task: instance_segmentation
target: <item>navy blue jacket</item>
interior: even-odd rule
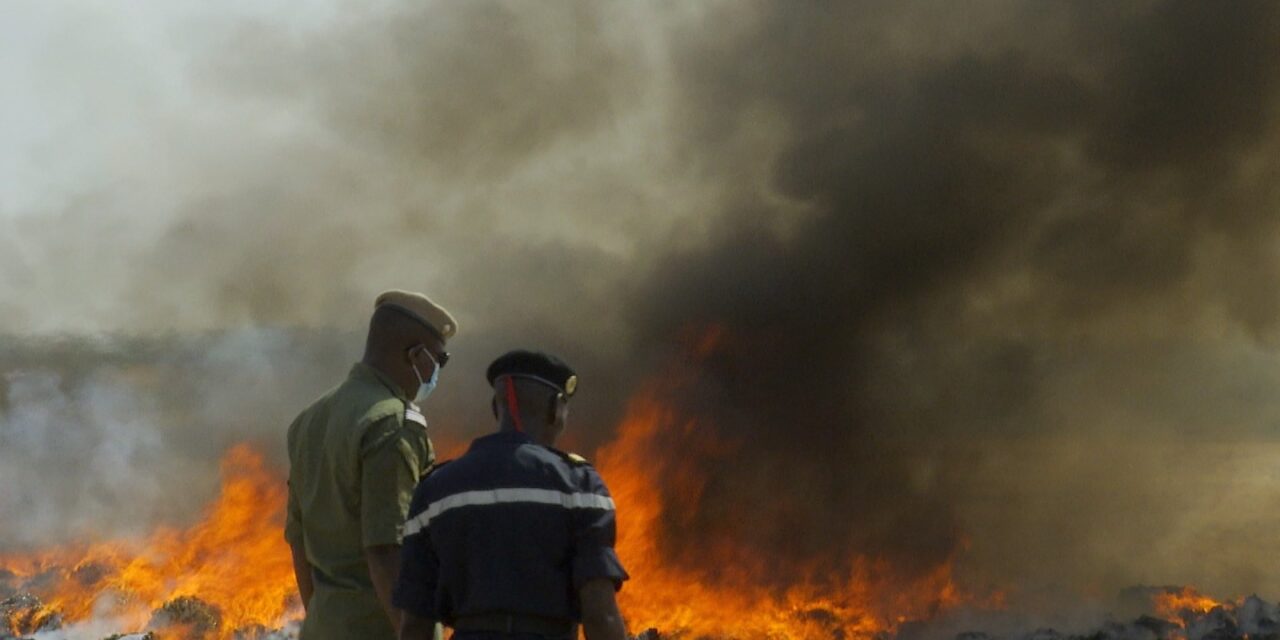
[[[449,624],[460,617],[484,614],[527,615],[578,622],[582,619],[577,592],[589,580],[601,578],[613,580],[617,589],[628,577],[613,549],[616,535],[614,503],[598,473],[589,464],[535,443],[524,433],[502,432],[476,439],[463,457],[438,467],[418,484],[411,504],[403,542],[400,577],[393,596],[394,605],[415,615]]]

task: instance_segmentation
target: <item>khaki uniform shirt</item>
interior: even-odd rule
[[[386,375],[362,363],[356,363],[345,382],[316,401],[296,418],[287,432],[290,462],[289,493],[285,537],[293,547],[301,544],[312,567],[315,589],[300,636],[304,640],[392,640],[396,633],[377,598],[363,553],[367,547],[400,544],[414,487],[435,461],[423,416]]]

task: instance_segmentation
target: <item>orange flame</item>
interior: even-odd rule
[[[619,594],[622,610],[634,631],[654,627],[665,633],[686,634],[692,637],[765,638],[780,640],[814,640],[834,637],[867,638],[896,628],[902,622],[929,618],[966,600],[953,581],[950,561],[920,576],[902,578],[885,562],[872,558],[860,558],[849,567],[811,568],[812,579],[785,587],[765,587],[768,581],[743,550],[720,550],[703,566],[674,566],[665,560],[659,539],[665,505],[653,479],[652,456],[646,448],[659,429],[692,429],[697,426],[682,422],[651,395],[643,395],[633,402],[616,441],[599,451],[598,465],[618,505],[618,552],[633,577]],[[701,492],[703,477],[674,478],[688,494]]]
[[[844,567],[809,567],[793,573],[809,577],[780,587],[744,549],[720,549],[698,566],[678,566],[664,556],[661,537],[665,506],[653,474],[655,435],[665,429],[696,429],[658,401],[656,393],[642,393],[631,405],[616,441],[599,451],[599,466],[619,506],[619,553],[633,578],[619,595],[622,609],[634,631],[652,627],[677,636],[800,640],[871,637],[895,629],[904,621],[925,619],[970,600],[954,585],[951,560],[924,572],[905,577],[883,560],[863,557]],[[181,596],[192,596],[220,610],[221,622],[208,636],[226,640],[255,627],[277,627],[287,618],[300,615],[289,553],[281,535],[287,490],[279,475],[268,470],[261,456],[245,444],[230,449],[222,461],[223,488],[200,522],[184,530],[163,527],[140,542],[113,542],[55,548],[27,556],[0,556],[0,565],[31,585],[49,611],[58,611],[71,623],[94,617],[117,619],[122,629],[143,629],[157,608]],[[675,470],[681,477],[665,477],[696,497],[706,480],[694,470]],[[735,445],[708,439],[685,438],[709,455],[731,455]],[[162,631],[162,637],[183,637],[191,630],[174,627]],[[718,336],[703,345],[712,350]]]
[[[1205,614],[1225,604],[1200,593],[1192,587],[1185,587],[1179,590],[1157,593],[1151,597],[1157,614],[1163,618],[1181,624],[1184,614]]]
[[[279,476],[268,470],[261,455],[246,445],[238,445],[228,451],[221,462],[222,484],[220,493],[197,524],[184,530],[162,527],[141,542],[110,542],[50,549],[28,556],[0,556],[0,566],[24,579],[38,578],[31,590],[43,601],[46,608],[60,612],[70,623],[93,617],[112,617],[133,630],[144,627],[155,609],[179,596],[192,596],[219,610],[221,624],[209,635],[221,639],[232,638],[236,630],[278,626],[291,608],[296,591],[290,556],[281,534],[287,489]]]

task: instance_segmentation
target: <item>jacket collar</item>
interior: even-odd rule
[[[525,433],[513,431],[503,431],[480,437],[473,440],[469,450],[494,447],[509,447],[518,446],[524,444],[534,444],[534,440]]]
[[[402,389],[388,376],[379,370],[362,362],[357,362],[353,366],[349,374],[349,379],[358,380],[379,384],[383,386],[398,398],[407,402],[409,401]]]

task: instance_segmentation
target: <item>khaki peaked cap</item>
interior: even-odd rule
[[[375,309],[385,306],[392,306],[414,318],[435,332],[442,340],[447,340],[456,334],[457,323],[450,313],[423,294],[399,290],[388,290],[379,295],[375,301]]]

